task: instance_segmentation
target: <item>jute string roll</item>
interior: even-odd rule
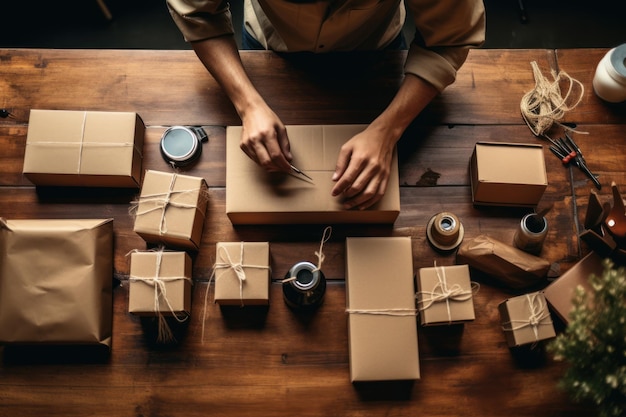
[[[314,253],[318,259],[318,263],[312,272],[320,271],[324,260],[325,260],[325,256],[323,252],[323,245],[330,239],[332,231],[332,226],[327,226],[324,230],[320,244],[319,250],[314,252]],[[282,280],[281,279],[281,283],[285,283],[296,280],[298,277],[289,277]]]
[[[584,95],[584,85],[561,70],[558,74],[553,70],[551,72],[554,80],[552,83],[544,77],[539,68],[536,61],[532,61],[531,64],[535,80],[535,85],[534,89],[526,93],[522,98],[520,105],[521,113],[526,123],[535,136],[543,136],[555,123],[567,130],[575,131],[573,128],[563,125],[560,121],[568,111],[572,110],[581,102]],[[563,81],[568,82],[568,87],[567,92],[563,96],[560,84]]]
[[[539,334],[538,330],[540,325],[553,325],[552,321],[543,298],[537,293],[525,294],[529,304],[529,315],[528,319],[520,320],[513,320],[503,323],[502,330],[510,332],[528,327],[531,327],[535,337],[535,341],[539,341]]]
[[[448,323],[452,323],[452,318],[450,305],[450,301],[463,302],[471,299],[473,295],[473,290],[478,291],[479,287],[479,283],[471,282],[471,289],[463,289],[458,283],[448,287],[448,285],[444,267],[437,267],[436,262],[434,264],[435,270],[438,280],[431,291],[422,291],[417,293],[418,305],[422,304],[418,311],[424,311],[436,303],[441,302],[445,302],[447,311]]]
[[[159,234],[162,235],[167,232],[167,226],[166,213],[168,207],[173,207],[186,209],[190,208],[195,209],[204,217],[205,213],[199,209],[199,205],[187,203],[179,202],[173,199],[174,196],[179,196],[199,192],[201,198],[207,198],[206,193],[203,194],[201,188],[181,190],[174,190],[177,177],[176,173],[172,174],[169,187],[167,191],[162,193],[157,193],[140,196],[139,200],[133,200],[129,209],[129,213],[133,214],[134,211],[135,216],[141,216],[159,210],[161,211],[161,218],[159,224]],[[153,207],[143,209],[139,211],[139,204],[154,203]]]
[[[161,277],[160,273],[164,248],[145,252],[154,252],[156,256],[155,276],[147,277],[129,276],[129,282],[139,282],[154,287],[154,311],[158,320],[158,327],[157,342],[169,342],[175,340],[174,336],[160,308],[160,303],[162,299],[174,318],[180,323],[186,321],[189,316],[185,313],[175,312],[167,296],[166,282],[185,280],[193,284],[193,282],[190,278],[181,276],[171,277]],[[133,250],[128,254],[141,251]]]
[[[270,270],[269,265],[261,265],[247,264],[243,262],[244,258],[244,244],[243,240],[240,244],[240,252],[239,261],[233,261],[228,251],[222,246],[219,247],[217,254],[220,259],[214,263],[212,273],[209,279],[204,299],[203,318],[201,340],[204,341],[205,325],[207,314],[207,309],[211,282],[215,279],[216,271],[220,269],[232,269],[239,284],[239,289],[241,305],[243,307],[243,291],[246,278],[245,268],[265,269]],[[223,274],[219,278],[223,278]]]

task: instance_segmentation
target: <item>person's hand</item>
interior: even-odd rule
[[[240,146],[243,151],[253,160],[268,172],[277,171],[289,172],[291,169],[290,162],[292,158],[289,142],[285,126],[275,113],[268,106],[259,106],[253,110],[246,112],[246,116],[242,118],[243,131]]]
[[[336,183],[331,192],[333,196],[343,196],[343,204],[346,209],[356,208],[361,210],[369,207],[376,203],[384,196],[388,182],[393,151],[396,141],[395,139],[381,137],[379,133],[371,128],[356,135],[343,145],[339,154],[335,171],[332,178]]]

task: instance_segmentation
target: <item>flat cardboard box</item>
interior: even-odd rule
[[[477,142],[470,160],[470,174],[473,203],[477,205],[488,205],[534,207],[539,203],[548,184],[543,149],[539,144],[498,143],[493,142]]]
[[[151,170],[147,170],[144,175],[141,191],[138,201],[134,202],[133,211],[135,216],[134,231],[147,242],[184,249],[197,250],[200,245],[208,199],[207,185],[203,178]]]
[[[40,186],[78,186],[138,188],[141,182],[143,149],[145,126],[138,114],[130,112],[43,110],[32,109],[30,114],[23,168],[24,175],[34,184]]]
[[[0,219],[0,344],[18,344],[101,345],[111,348],[113,303],[112,296],[113,266],[113,219],[55,220],[10,220]]]
[[[413,278],[412,246],[410,237],[351,237],[346,239],[346,303],[348,314],[350,377],[352,382],[398,380],[415,380],[420,378],[414,279]]]
[[[475,319],[472,289],[468,264],[449,266],[420,268],[417,278],[418,298],[418,305],[421,325],[442,325],[462,323],[471,321]],[[441,297],[449,291],[449,296]]]
[[[143,251],[131,253],[129,296],[129,313],[141,316],[156,316],[161,315],[182,317],[189,316],[191,311],[192,265],[191,257],[185,252],[179,251]],[[163,287],[158,286],[156,294],[154,285],[159,285],[156,280],[161,280]],[[158,303],[155,299],[155,294],[158,298]]]
[[[569,315],[573,308],[573,301],[576,287],[580,285],[585,291],[589,292],[593,291],[589,282],[589,277],[593,274],[600,276],[604,273],[604,268],[602,264],[603,258],[595,252],[591,252],[582,259],[544,289],[544,293],[551,309],[565,324],[569,323],[570,319]]]
[[[226,213],[233,224],[314,224],[369,223],[393,224],[399,213],[400,205],[397,154],[394,150],[389,180],[385,196],[373,206],[365,210],[346,210],[342,207],[340,197],[331,197],[331,190],[335,183],[331,179],[336,166],[337,158],[341,146],[350,138],[364,129],[365,125],[293,125],[287,127],[293,158],[293,164],[313,178],[314,184],[291,175],[283,173],[268,173],[248,157],[239,147],[242,128],[238,126],[227,126],[226,203]]]
[[[216,246],[215,285],[215,302],[220,305],[234,305],[238,306],[249,305],[269,305],[269,288],[271,280],[269,242],[218,242]],[[245,276],[241,282],[233,266],[240,265]]]
[[[506,340],[509,347],[516,347],[524,345],[536,343],[543,340],[554,338],[556,335],[545,297],[543,292],[536,292],[509,298],[498,305],[501,321]],[[536,318],[537,322],[533,322]]]

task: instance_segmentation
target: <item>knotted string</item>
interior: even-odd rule
[[[417,293],[418,305],[423,304],[418,310],[424,311],[436,303],[445,301],[448,319],[448,324],[452,323],[452,319],[450,301],[454,301],[463,302],[471,299],[473,295],[473,290],[478,291],[479,287],[479,283],[471,282],[471,290],[464,290],[457,282],[449,288],[448,285],[445,273],[445,267],[437,267],[435,260],[434,267],[438,280],[431,291],[422,291]],[[428,296],[430,298],[423,298],[424,295]]]
[[[204,342],[205,325],[207,314],[208,299],[211,282],[215,279],[216,271],[219,269],[232,269],[235,274],[235,278],[238,280],[241,306],[244,307],[243,296],[243,291],[246,278],[245,268],[265,269],[270,270],[270,265],[262,265],[246,264],[243,262],[244,252],[244,244],[243,240],[240,244],[240,251],[239,262],[233,261],[227,249],[223,246],[219,246],[217,253],[218,257],[221,258],[222,262],[216,261],[213,266],[213,270],[208,283],[204,298],[203,319],[201,339]],[[224,278],[223,273],[219,278]],[[225,254],[225,258],[226,259],[221,255]]]
[[[503,323],[502,328],[505,331],[516,331],[527,327],[531,327],[535,338],[535,342],[539,341],[539,326],[544,325],[554,325],[551,319],[543,297],[540,297],[538,292],[531,294],[525,294],[529,304],[529,315],[527,319],[521,320],[513,320]]]
[[[129,276],[129,282],[141,282],[147,285],[153,286],[154,290],[154,311],[158,320],[158,327],[157,342],[172,342],[175,338],[160,308],[160,303],[162,299],[174,318],[180,323],[184,322],[189,318],[188,314],[174,311],[173,307],[170,302],[167,296],[166,282],[184,280],[194,284],[190,278],[181,276],[171,277],[161,277],[160,273],[164,248],[155,249],[147,252],[154,252],[156,256],[155,276],[145,277]],[[141,252],[137,250],[133,250],[126,255],[135,252]]]
[[[535,85],[534,89],[526,93],[522,98],[520,105],[520,110],[525,122],[535,136],[543,136],[550,128],[555,123],[567,130],[576,132],[574,129],[559,122],[569,110],[573,110],[582,100],[584,96],[584,85],[580,82],[562,71],[557,74],[554,70],[551,71],[554,81],[550,82],[544,77],[539,69],[536,61],[532,61],[531,64],[535,81]],[[560,83],[563,80],[568,81],[569,85],[564,97],[561,92]],[[573,90],[577,90],[579,96],[571,97],[577,92]],[[578,133],[589,133],[587,132],[577,132]]]
[[[167,222],[166,213],[168,207],[185,208],[194,208],[203,216],[206,214],[201,210],[199,204],[183,203],[173,200],[173,196],[179,196],[200,191],[200,197],[206,196],[206,193],[202,193],[200,188],[181,190],[174,190],[175,185],[178,174],[173,173],[171,179],[170,184],[167,191],[163,193],[157,193],[140,196],[139,200],[133,200],[129,209],[129,214],[135,212],[135,216],[141,216],[157,210],[161,210],[161,218],[159,224],[159,235],[167,234]],[[140,210],[138,205],[150,202],[154,203],[153,207]]]
[[[314,253],[318,259],[318,265],[310,272],[315,272],[320,271],[323,263],[325,259],[325,255],[323,252],[323,245],[330,239],[332,231],[332,226],[327,226],[324,230],[320,244],[319,251],[315,251]],[[279,282],[285,283],[296,280],[298,278],[294,276],[283,279]]]

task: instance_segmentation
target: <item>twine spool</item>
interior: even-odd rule
[[[441,212],[430,218],[427,227],[427,237],[430,243],[436,248],[440,250],[452,250],[459,246],[463,239],[464,235],[464,228],[458,217],[454,214],[449,212]]]

